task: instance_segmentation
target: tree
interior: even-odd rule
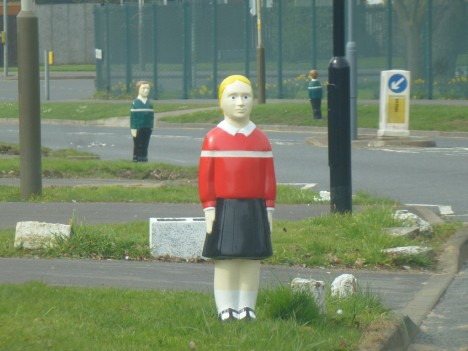
[[[465,0],[438,0],[434,1],[433,16],[433,44],[432,48],[433,52],[433,71],[435,80],[444,79],[453,77],[456,65],[457,57],[460,54],[466,52],[466,7]]]
[[[447,78],[453,76],[457,59],[457,55],[461,53],[466,49],[466,45],[462,45],[466,37],[466,10],[465,12],[466,4],[465,0],[432,0],[433,9],[432,30],[432,43],[428,44],[432,46],[433,60],[433,75],[437,78]],[[406,55],[407,65],[413,79],[424,79],[424,40],[425,26],[427,18],[427,10],[428,0],[393,0],[393,7],[404,30],[406,39]]]
[[[404,30],[406,39],[406,57],[408,69],[411,71],[411,76],[413,80],[424,78],[424,61],[422,35],[424,28],[425,19],[427,4],[427,0],[393,0],[393,7]]]

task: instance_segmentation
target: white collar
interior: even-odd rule
[[[148,101],[148,98],[143,97],[139,95],[137,98],[138,99],[144,103],[145,105]]]
[[[244,136],[248,136],[255,130],[256,126],[253,122],[249,121],[249,122],[245,127],[241,128],[237,128],[231,125],[225,120],[222,120],[218,125],[219,129],[220,128],[231,135],[234,136],[239,133],[246,135]]]

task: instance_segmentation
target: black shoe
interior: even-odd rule
[[[218,316],[220,321],[224,323],[226,323],[237,320],[238,318],[238,313],[236,310],[229,308],[227,309],[222,311]]]
[[[239,320],[252,321],[256,319],[256,315],[254,310],[252,308],[246,307],[238,311],[238,318]]]

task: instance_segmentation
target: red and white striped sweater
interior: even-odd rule
[[[250,121],[247,127],[237,130],[224,121],[206,135],[203,145],[200,159],[198,183],[199,187],[199,196],[204,209],[216,206],[216,198],[236,199],[255,198],[265,199],[267,208],[274,208],[276,195],[276,182],[272,150],[267,136]]]

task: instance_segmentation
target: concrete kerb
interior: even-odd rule
[[[413,338],[417,335],[424,320],[429,313],[436,305],[445,292],[468,257],[468,225],[464,225],[448,240],[438,262],[437,272],[428,280],[426,284],[403,309],[396,317],[400,321],[395,327],[383,332],[382,338],[380,344],[372,346],[372,349],[368,348],[361,348],[362,351],[366,350],[371,351],[379,350],[384,351],[390,351],[407,350]]]

